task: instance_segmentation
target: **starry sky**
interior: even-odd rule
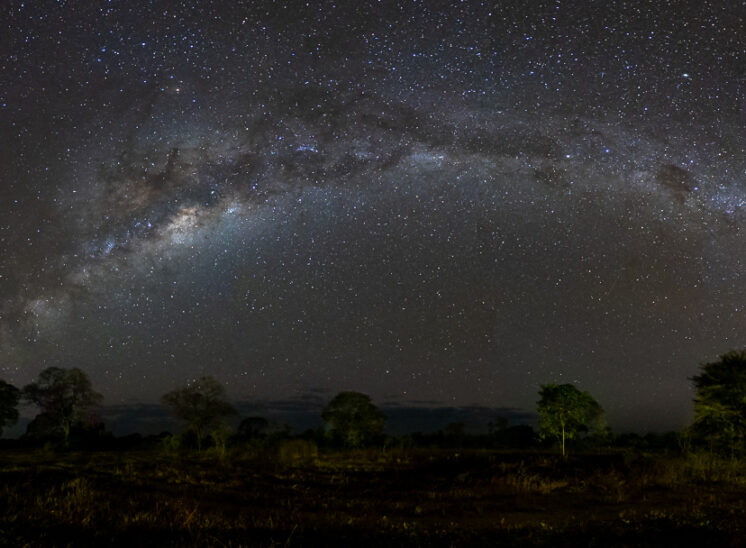
[[[746,32],[746,1],[649,1],[241,1],[7,0],[2,6],[0,49],[0,377],[20,387],[48,366],[81,367],[110,405],[154,404],[164,392],[207,373],[224,382],[232,399],[244,402],[328,399],[341,389],[366,392],[378,405],[471,406],[534,410],[540,383],[571,382],[597,397],[614,427],[642,430],[680,428],[691,418],[693,392],[688,378],[721,353],[746,346]]]

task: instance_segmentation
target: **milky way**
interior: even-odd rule
[[[377,403],[533,408],[539,384],[570,381],[591,392],[610,413],[612,425],[645,428],[680,427],[691,415],[690,381],[702,362],[746,343],[743,224],[746,220],[746,41],[742,34],[746,4],[691,1],[666,7],[664,2],[617,3],[589,8],[562,2],[360,4],[244,2],[203,2],[193,6],[164,2],[9,3],[3,22],[0,125],[4,141],[0,161],[0,374],[20,386],[49,365],[82,367],[109,402],[154,402],[162,393],[201,374],[213,374],[236,400],[257,401],[352,389],[370,394]]]

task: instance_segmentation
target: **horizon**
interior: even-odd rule
[[[435,433],[450,423],[464,422],[467,434],[488,434],[488,422],[501,418],[507,419],[509,427],[527,425],[536,428],[538,419],[535,409],[531,410],[473,405],[455,406],[437,406],[430,402],[390,402],[377,405],[386,417],[385,429],[387,434],[396,436],[417,433]],[[168,432],[176,435],[185,429],[185,424],[177,418],[163,404],[136,402],[109,404],[103,403],[96,414],[107,431],[118,437],[137,433],[145,436]],[[252,416],[261,416],[278,425],[289,425],[293,436],[323,426],[321,412],[328,400],[300,398],[289,400],[277,400],[260,402],[232,401],[238,413],[227,422],[235,428],[242,419]],[[641,427],[639,421],[625,422],[609,420],[609,426],[614,434],[634,433],[639,434],[677,432],[687,425],[671,423],[667,428],[664,422],[659,428]],[[14,439],[23,435],[29,422],[35,416],[32,404],[25,404],[20,407],[21,414],[18,423],[4,431],[2,439]]]

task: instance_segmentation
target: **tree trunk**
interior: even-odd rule
[[[565,456],[565,429],[563,424],[562,429],[562,453],[563,459]]]

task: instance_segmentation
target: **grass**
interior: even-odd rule
[[[565,460],[547,453],[437,450],[318,452],[315,447],[295,446],[269,454],[235,450],[226,455],[155,451],[58,453],[6,450],[0,454],[0,546],[358,546],[650,546],[700,543],[710,546],[746,546],[746,467],[741,463],[691,456],[687,458],[635,454],[575,455]]]

